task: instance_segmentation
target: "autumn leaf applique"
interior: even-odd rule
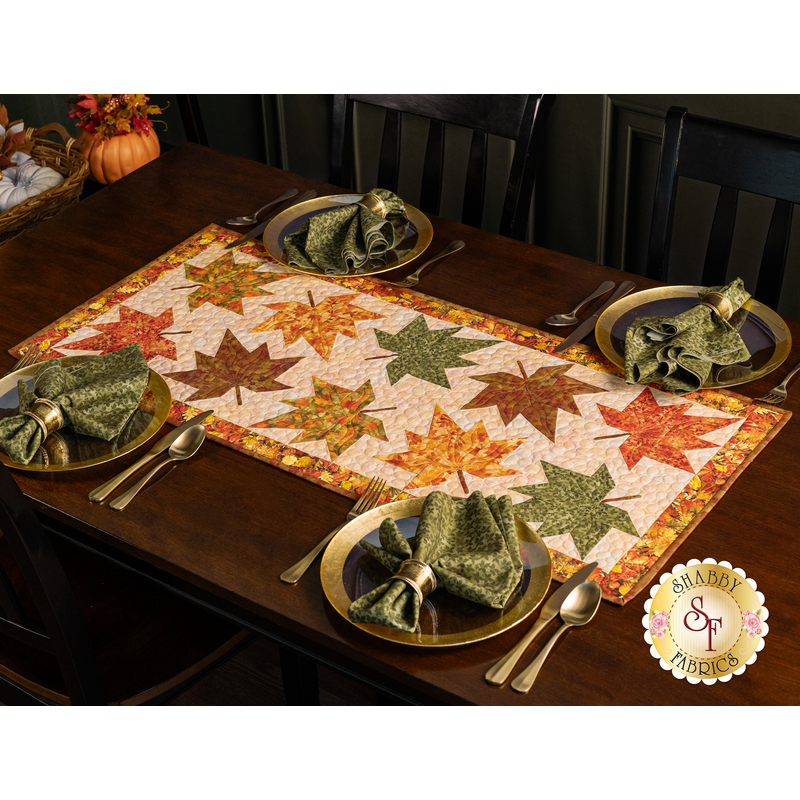
[[[261,288],[263,285],[293,277],[287,273],[256,272],[261,263],[236,263],[233,254],[227,254],[206,266],[185,265],[186,278],[200,285],[187,296],[190,310],[195,310],[204,304],[209,303],[243,315],[243,298],[270,296],[272,293]],[[191,287],[184,285],[174,289]]]
[[[332,454],[337,457],[365,434],[383,441],[387,440],[382,420],[369,415],[365,409],[375,402],[374,392],[369,381],[356,389],[348,389],[331,384],[313,377],[314,397],[293,399],[283,401],[296,407],[294,410],[249,426],[253,428],[281,428],[298,429],[302,431],[290,444],[320,440],[325,440]],[[378,411],[392,409],[372,409]]]
[[[439,485],[447,481],[453,474],[457,474],[465,494],[469,494],[465,473],[481,478],[517,475],[517,471],[502,466],[501,462],[526,440],[522,438],[495,441],[491,440],[482,421],[468,431],[464,431],[437,405],[434,412],[428,435],[422,435],[406,430],[410,450],[406,452],[375,457],[383,461],[411,472],[417,476],[404,487],[410,489]]]
[[[686,403],[674,405],[659,406],[651,390],[646,387],[637,398],[620,411],[598,404],[606,424],[626,433],[596,437],[600,439],[627,435],[626,439],[620,446],[620,452],[630,470],[644,457],[694,473],[693,469],[684,451],[717,447],[714,443],[701,439],[703,435],[732,424],[735,420],[724,418],[687,415],[692,404]]]
[[[96,335],[58,346],[65,349],[99,351],[105,353],[115,351],[133,342],[140,344],[146,361],[158,355],[172,360],[176,359],[175,343],[161,336],[163,331],[174,324],[172,309],[167,309],[156,317],[123,305],[119,305],[119,321],[106,323],[92,322],[90,327],[102,331]]]
[[[531,376],[527,375],[522,363],[517,361],[521,377],[505,372],[499,372],[482,375],[470,375],[471,379],[483,382],[489,385],[462,408],[473,409],[496,406],[506,426],[517,416],[521,415],[551,441],[555,441],[558,409],[580,416],[580,412],[573,395],[601,392],[606,390],[564,375],[574,365],[570,364],[538,368]]]
[[[195,350],[197,369],[165,373],[164,377],[169,377],[198,389],[195,393],[185,399],[187,402],[218,397],[235,388],[237,403],[242,404],[240,386],[255,392],[277,391],[291,387],[276,379],[303,358],[301,357],[272,359],[266,342],[252,351],[248,351],[236,338],[230,330],[226,330],[219,348],[213,357]]]
[[[514,505],[514,513],[529,522],[543,522],[537,533],[542,537],[548,537],[570,534],[581,557],[585,558],[595,545],[613,528],[638,537],[638,533],[628,513],[622,509],[607,504],[609,500],[632,499],[628,497],[608,498],[608,494],[615,488],[615,484],[605,464],[601,465],[593,475],[586,475],[542,461],[542,465],[548,483],[514,487],[513,491],[528,495],[532,499]]]
[[[283,330],[285,344],[289,346],[302,337],[327,361],[338,334],[354,339],[359,339],[355,323],[358,321],[380,319],[384,316],[353,305],[353,301],[359,298],[358,294],[337,295],[315,303],[312,293],[308,291],[309,305],[298,302],[289,302],[265,304],[267,308],[274,309],[278,312],[250,332],[260,332],[278,330]]]
[[[496,345],[497,341],[480,340],[454,337],[463,328],[452,328],[429,330],[424,315],[418,315],[396,335],[375,329],[377,341],[381,348],[397,356],[387,366],[387,372],[391,386],[395,384],[407,374],[445,388],[451,388],[445,369],[452,368],[474,366],[475,362],[462,358],[462,354],[475,352],[482,349]]]

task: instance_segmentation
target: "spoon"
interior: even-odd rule
[[[564,326],[573,325],[578,322],[577,313],[580,309],[591,301],[607,293],[613,289],[615,285],[613,281],[606,281],[600,285],[596,291],[580,302],[573,311],[565,314],[560,314],[549,317],[545,320],[546,324],[553,326]]]
[[[435,262],[452,254],[463,248],[466,244],[461,240],[454,240],[447,245],[440,253],[430,259],[417,270],[399,282],[386,282],[393,285],[405,288],[410,288],[414,286],[419,282],[419,278],[422,271]]]
[[[560,627],[530,665],[510,684],[514,690],[524,693],[530,689],[534,682],[543,663],[556,641],[563,632],[569,628],[585,625],[594,617],[601,601],[601,590],[599,584],[593,581],[586,581],[575,588],[566,598],[559,613],[565,624]]]
[[[263,206],[252,214],[233,218],[226,220],[226,225],[242,226],[251,225],[256,223],[258,215],[265,210],[283,201],[292,197],[298,193],[298,189],[294,188],[289,190],[282,195]]]
[[[204,425],[194,425],[188,429],[175,440],[168,450],[168,458],[149,471],[142,479],[110,503],[110,507],[116,510],[121,510],[128,504],[159,469],[172,461],[180,461],[188,458],[195,454],[204,441],[206,432]]]

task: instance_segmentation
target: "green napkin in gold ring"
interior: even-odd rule
[[[284,243],[289,265],[318,270],[326,274],[345,274],[374,258],[379,258],[396,247],[405,236],[408,226],[404,203],[398,196],[387,190],[376,188],[371,191],[382,200],[387,210],[386,219],[356,204],[347,205],[317,214],[305,222],[297,233],[286,236]]]
[[[700,389],[708,378],[714,365],[730,365],[747,359],[750,354],[739,333],[734,318],[727,322],[713,309],[703,305],[697,305],[678,315],[645,317],[636,318],[626,331],[625,354],[625,376],[628,383],[659,383],[670,392],[681,395]],[[713,290],[728,298],[735,314],[750,297],[741,279],[737,278],[726,286],[711,287],[699,290],[698,302]],[[744,320],[740,314],[739,327]]]
[[[418,559],[432,566],[439,588],[477,603],[499,609],[505,606],[522,577],[522,566],[511,499],[508,495],[484,497],[480,491],[473,492],[467,499],[457,499],[435,490],[425,498],[415,537],[406,540],[393,519],[385,518],[379,529],[381,549],[363,540],[360,545],[394,574],[403,560],[410,558]],[[385,625],[411,633],[418,627],[420,601],[415,591],[401,581],[390,580],[354,601],[348,609],[348,616],[355,622]]]
[[[138,406],[149,380],[149,369],[139,344],[130,344],[120,350],[87,359],[77,364],[62,365],[61,358],[45,362],[34,375],[32,392],[24,380],[18,382],[20,414],[0,420],[0,449],[4,450],[12,461],[25,464],[30,462],[43,440],[43,434],[36,421],[22,413],[28,410],[38,398],[46,398],[58,405],[64,416],[64,427],[71,425],[75,432],[109,440],[118,435]]]

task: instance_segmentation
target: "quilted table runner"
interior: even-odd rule
[[[203,410],[215,410],[206,424],[208,435],[228,446],[338,492],[356,497],[374,475],[385,478],[391,488],[383,500],[425,495],[437,489],[461,498],[478,489],[487,495],[511,494],[516,514],[533,524],[552,552],[555,577],[563,581],[585,562],[597,561],[604,599],[622,604],[634,597],[789,417],[789,411],[758,405],[729,390],[702,390],[679,398],[652,386],[626,384],[621,371],[598,353],[575,347],[560,356],[550,352],[560,342],[547,334],[361,276],[334,279],[291,273],[267,257],[259,241],[228,251],[222,247],[239,235],[213,224],[11,350],[13,355],[30,342],[43,342],[46,358],[109,352],[138,341],[151,368],[166,378],[174,399],[170,420],[175,425]]]

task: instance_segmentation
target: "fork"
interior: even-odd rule
[[[35,362],[37,358],[41,353],[43,344],[39,343],[34,345],[30,345],[24,354],[12,368],[5,373],[3,377],[12,373]]]
[[[787,385],[789,381],[800,369],[800,361],[791,370],[781,383],[765,395],[754,399],[758,401],[776,405],[781,403],[786,400],[788,395],[787,390]]]
[[[402,280],[397,282],[386,282],[399,287],[408,288],[414,287],[418,283],[421,272],[429,266],[439,260],[456,252],[465,246],[465,242],[458,240],[454,240],[447,245],[440,253],[430,259],[417,270],[413,273]]]
[[[305,556],[293,566],[285,571],[280,576],[280,580],[286,583],[294,584],[300,579],[318,555],[341,529],[350,521],[361,514],[372,509],[376,506],[386,486],[385,480],[374,477],[370,482],[363,494],[348,513],[344,522],[336,527]]]

